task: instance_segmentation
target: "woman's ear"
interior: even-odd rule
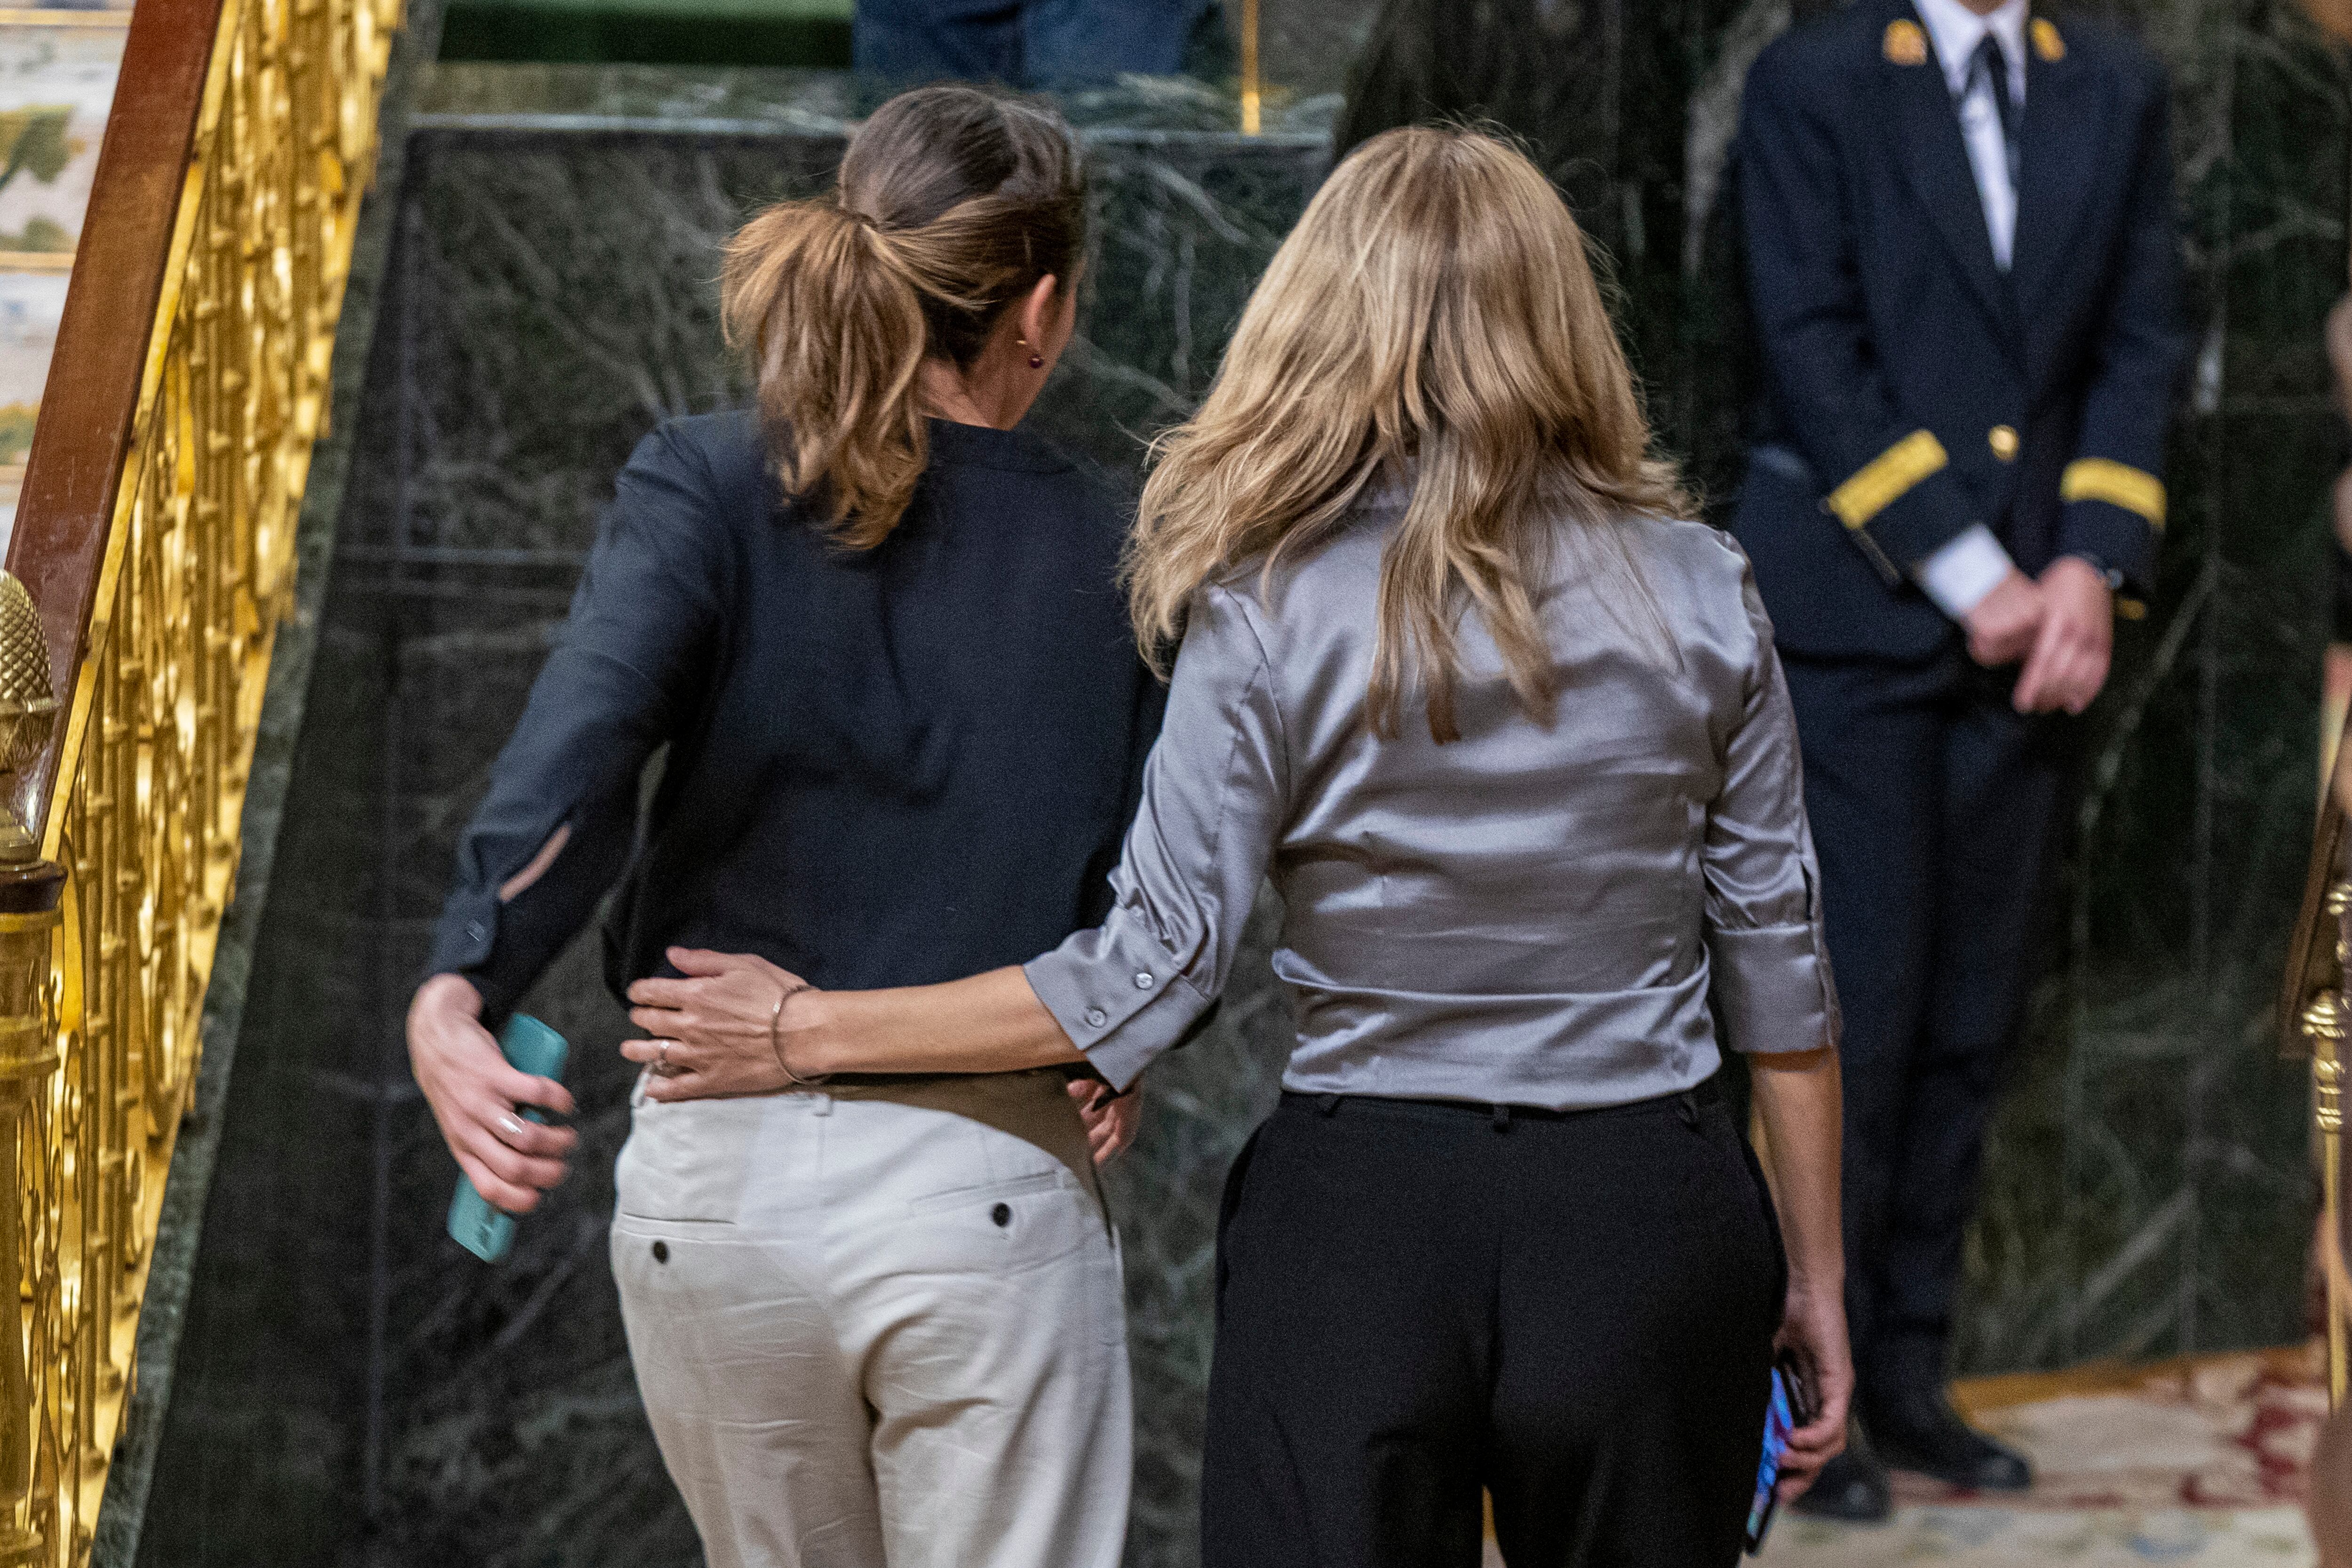
[[[1030,353],[1034,356],[1048,356],[1051,350],[1059,347],[1053,341],[1059,299],[1059,279],[1048,273],[1038,279],[1022,300],[1019,311],[1020,334],[1031,346]]]

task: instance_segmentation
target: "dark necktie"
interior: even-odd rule
[[[1996,36],[1988,31],[1971,57],[1966,91],[1973,91],[1979,78],[1988,82],[2002,132],[2009,172],[2013,190],[2020,177],[2020,112],[2011,91],[2011,79],[2005,54]]]

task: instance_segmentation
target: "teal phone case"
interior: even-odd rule
[[[462,1173],[448,1213],[447,1227],[450,1237],[484,1261],[495,1263],[502,1260],[511,1247],[516,1219],[488,1204]],[[569,1046],[562,1036],[538,1019],[520,1014],[511,1016],[499,1037],[501,1049],[509,1064],[526,1074],[560,1079],[567,1059]],[[524,1107],[518,1113],[534,1123],[546,1121],[545,1113],[536,1107]]]

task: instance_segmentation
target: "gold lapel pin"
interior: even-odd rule
[[[2054,64],[2065,58],[2066,48],[2063,37],[2053,23],[2046,18],[2035,18],[2031,25],[2030,33],[2033,50],[2044,63]]]
[[[1885,59],[1896,65],[1909,67],[1924,64],[1928,57],[1927,42],[1922,28],[1916,23],[1906,19],[1898,19],[1888,24],[1884,32],[1883,49]]]

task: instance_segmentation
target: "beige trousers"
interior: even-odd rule
[[[1097,1200],[1064,1162],[1034,1142],[950,1111],[884,1100],[802,1094],[664,1105],[640,1098],[619,1163],[612,1250],[632,1359],[662,1455],[699,1531],[710,1568],[1118,1568],[1131,1482],[1130,1411],[1119,1262]]]

